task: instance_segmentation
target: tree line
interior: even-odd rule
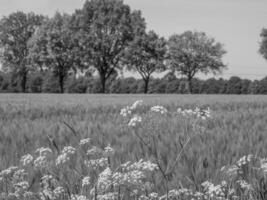
[[[233,76],[228,79],[218,78],[220,79],[211,78],[204,80],[196,78],[192,78],[192,93],[195,94],[267,94],[267,77],[260,80],[256,80],[242,79],[236,76]],[[156,78],[152,77],[147,92],[151,94],[188,94],[187,85],[187,78],[177,78],[173,72],[169,72],[164,76],[160,78]],[[123,94],[139,94],[144,92],[144,85],[143,80],[132,77],[122,77],[117,73],[113,73],[107,81],[106,93]],[[53,73],[49,71],[37,72],[29,74],[26,90],[30,93],[60,93],[61,90],[58,81],[54,77]],[[65,80],[64,89],[65,93],[101,93],[102,91],[100,80],[98,77],[87,74],[84,76],[76,77],[75,74],[69,74],[67,79]],[[0,75],[0,93],[16,93],[21,92],[20,84],[12,74],[1,72]]]
[[[170,85],[172,83],[164,83],[166,78],[158,79],[153,79],[154,74],[168,71],[176,77],[177,83],[176,88],[185,88],[175,91],[185,93],[195,93],[196,74],[222,73],[227,67],[222,60],[223,56],[226,52],[222,44],[203,32],[193,31],[186,31],[181,34],[174,34],[167,39],[146,28],[146,23],[141,11],[132,9],[121,0],[86,0],[82,8],[70,14],[56,12],[51,18],[33,13],[15,12],[0,19],[0,60],[2,64],[2,83],[5,83],[1,90],[5,91],[15,90],[21,92],[57,92],[61,93],[68,92],[72,84],[81,84],[87,91],[104,93],[109,92],[116,93],[114,84],[127,84],[131,87],[133,83],[145,93],[153,91],[153,84],[159,80],[164,84]],[[136,72],[142,77],[142,81],[133,79],[123,79],[116,74],[121,74],[126,71]],[[263,44],[260,52],[264,55],[265,49]],[[125,91],[118,89],[118,93],[124,93]],[[263,30],[262,37],[267,38]],[[84,74],[79,79],[77,74]],[[93,85],[94,90],[88,89]],[[110,87],[114,85],[114,92]],[[183,78],[177,78],[180,74]],[[136,88],[136,92],[141,90]],[[6,80],[10,81],[7,85]]]

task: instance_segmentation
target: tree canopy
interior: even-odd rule
[[[137,11],[131,11],[130,7],[122,2],[124,1],[112,0],[89,0],[91,1],[86,1],[82,9],[78,10],[73,14],[72,23],[72,29],[77,31],[76,38],[77,36],[83,52],[80,55],[83,62],[88,64],[98,71],[100,77],[102,88],[102,92],[105,93],[105,87],[106,81],[115,70],[121,70],[122,66],[120,63],[122,56],[124,50],[134,38],[137,32],[144,31],[145,27],[144,19],[141,17],[141,13]]]
[[[28,74],[31,69],[31,65],[29,64],[28,57],[29,52],[28,43],[29,40],[32,36],[37,28],[37,27],[41,25],[44,18],[43,16],[32,13],[27,14],[19,11],[14,13],[13,13],[6,17],[3,17],[0,22],[0,47],[1,49],[0,53],[0,57],[4,70],[11,72],[15,76],[20,78],[20,84],[22,92],[26,92],[26,86],[27,78]]]
[[[166,42],[164,38],[160,38],[155,32],[151,31],[150,32],[141,34],[136,36],[127,49],[125,53],[125,63],[130,71],[137,71],[141,76],[144,82],[144,93],[147,93],[150,76],[155,72],[161,72],[166,70],[166,67],[164,63],[166,51],[167,51]]]
[[[207,74],[211,72],[216,73],[221,72],[221,70],[226,68],[226,65],[222,62],[222,57],[226,52],[223,48],[222,44],[217,42],[213,38],[209,37],[203,32],[197,32],[187,31],[179,35],[176,34],[171,36],[169,39],[169,60],[170,68],[176,72],[187,77],[188,82],[187,85],[188,92],[191,93],[192,91],[192,86],[191,82],[194,77],[197,73],[202,73]]]
[[[30,53],[29,57],[31,58],[33,64],[37,64],[41,68],[43,67],[51,69],[54,76],[58,78],[58,81],[61,93],[65,92],[64,91],[64,81],[68,74],[71,69],[75,70],[74,67],[78,65],[76,57],[74,52],[75,44],[72,38],[72,34],[69,28],[70,19],[71,19],[69,15],[65,14],[56,13],[55,16],[42,25],[33,37],[31,41],[31,46]]]

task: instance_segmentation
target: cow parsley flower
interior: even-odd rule
[[[107,157],[109,157],[115,154],[113,153],[115,152],[114,150],[110,145],[110,144],[106,147],[105,147],[104,151],[104,155]]]
[[[134,127],[139,123],[141,123],[142,119],[140,116],[136,115],[129,121],[128,126],[133,127]]]
[[[162,106],[157,105],[157,106],[150,107],[152,108],[150,109],[152,112],[161,113],[159,114],[164,114],[168,112],[166,108]]]
[[[90,182],[91,178],[88,176],[87,176],[83,178],[82,181],[82,187],[90,186]]]
[[[79,145],[82,146],[89,144],[91,140],[90,138],[88,138],[84,139],[80,140],[80,141]]]
[[[34,160],[32,155],[28,154],[25,154],[27,155],[22,156],[21,160],[20,160],[23,166],[27,166],[31,164],[33,161]]]

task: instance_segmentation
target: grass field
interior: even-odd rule
[[[262,158],[267,157],[267,96],[176,95],[74,95],[66,94],[62,95],[50,94],[33,95],[29,94],[0,94],[0,171],[15,165],[19,165],[21,157],[26,154],[34,155],[37,148],[42,147],[49,147],[57,157],[65,146],[77,146],[82,138],[90,138],[92,145],[103,149],[109,145],[116,151],[109,160],[109,167],[113,169],[125,162],[130,161],[135,162],[141,159],[149,160],[162,168],[165,172],[173,167],[173,172],[165,174],[158,169],[149,176],[149,182],[154,183],[150,192],[158,192],[161,196],[174,189],[189,188],[195,191],[200,191],[202,182],[209,181],[217,184],[226,179],[221,170],[222,166],[231,166],[243,156],[251,154]],[[120,115],[120,109],[140,99],[144,101],[144,105],[138,110],[143,121],[136,127],[127,126],[128,120]],[[190,109],[197,107],[210,108],[212,117],[204,121],[193,118],[177,115],[177,108]],[[37,183],[40,177],[53,172],[61,175],[57,178],[66,180],[66,175],[57,168],[47,170],[39,170],[28,177],[27,182],[35,182],[29,190],[34,192],[38,189]],[[91,187],[93,183],[97,178],[93,178],[99,172],[85,170],[81,163],[82,153],[77,153],[76,158],[66,172],[77,170],[83,177],[87,173],[93,173]],[[89,193],[75,189],[81,178],[72,174],[68,181],[68,189],[69,193],[91,197]],[[169,112],[165,115],[148,113],[150,106],[163,105]],[[259,196],[267,190],[262,184],[254,194],[255,199],[263,199],[267,196]],[[237,191],[234,195],[248,200],[250,196]],[[141,199],[141,197],[133,196],[125,196],[116,199]],[[242,179],[253,185],[250,181],[251,173]],[[170,193],[166,199],[184,199],[179,197],[172,198]],[[112,185],[108,190],[113,192],[117,186]],[[2,184],[0,191],[5,189],[6,185]],[[224,199],[231,199],[230,194]],[[9,193],[6,188],[5,194]],[[69,199],[61,197],[59,199]]]

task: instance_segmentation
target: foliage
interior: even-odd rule
[[[20,11],[13,13],[6,17],[3,17],[0,22],[0,59],[2,63],[3,69],[10,72],[21,79],[20,82],[21,91],[26,93],[26,85],[29,71],[32,70],[31,66],[28,59],[29,52],[28,43],[29,40],[36,30],[38,26],[40,26],[44,18],[43,16],[37,15],[33,13],[29,13],[27,14]]]
[[[141,13],[136,11],[131,11],[130,7],[122,2],[124,1],[110,0],[89,0],[91,1],[86,1],[82,9],[78,10],[73,14],[72,21],[72,28],[76,33],[76,38],[80,46],[79,52],[81,52],[80,57],[83,63],[87,63],[87,68],[91,66],[99,73],[102,88],[101,92],[105,93],[106,81],[115,70],[120,70],[123,68],[120,64],[123,52],[128,45],[130,41],[132,41],[137,33],[141,31],[145,28],[144,20],[141,16]]]
[[[166,43],[164,38],[160,38],[155,32],[151,31],[147,33],[142,33],[141,35],[137,35],[130,45],[126,51],[125,62],[128,67],[129,71],[137,71],[141,76],[144,82],[144,93],[148,93],[148,86],[151,75],[155,72],[162,72],[166,70],[166,67],[164,63],[166,51],[167,51]]]
[[[262,31],[260,35],[261,36],[261,40],[260,45],[259,52],[266,60],[267,58],[267,29],[263,28],[265,29],[262,29]]]
[[[186,77],[188,82],[187,88],[189,93],[192,93],[192,80],[194,76],[198,73],[202,73],[207,74],[211,72],[215,73],[219,72],[226,67],[225,66],[222,61],[222,56],[226,53],[222,46],[222,44],[217,42],[213,38],[209,37],[203,32],[197,32],[187,31],[179,35],[172,35],[169,40],[169,60],[171,69],[176,72]]]
[[[53,72],[54,76],[58,78],[58,83],[60,88],[60,92],[63,93],[64,91],[65,80],[68,75],[68,73],[71,69],[75,71],[74,67],[78,65],[77,60],[73,52],[75,47],[74,43],[72,40],[72,34],[68,27],[70,20],[70,16],[66,14],[61,15],[60,13],[56,13],[54,17],[50,19],[40,27],[31,40],[31,47],[29,56],[33,64],[38,65],[42,69],[43,67],[48,68]]]

